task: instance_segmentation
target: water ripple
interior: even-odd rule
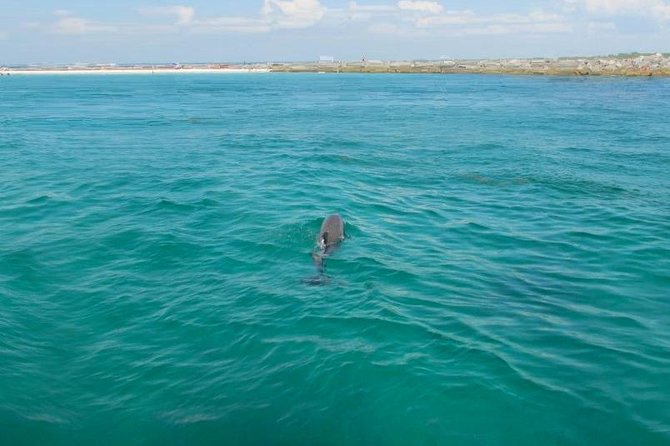
[[[664,444],[670,441],[668,370],[670,366],[670,310],[666,297],[670,282],[670,224],[667,121],[670,87],[668,80],[527,78],[487,76],[209,76],[18,78],[0,82],[0,175],[0,419],[10,444],[69,443],[75,434],[84,444],[99,441],[103,427],[111,443],[392,444],[433,443],[486,444]],[[311,287],[301,281],[317,273],[309,257],[323,217],[334,211],[345,216],[347,240],[326,262],[327,286]]]

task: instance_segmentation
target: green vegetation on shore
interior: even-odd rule
[[[647,54],[630,53],[615,56],[547,59],[543,58],[521,59],[452,60],[430,61],[372,61],[312,63],[277,63],[270,66],[272,72],[312,72],[335,73],[468,73],[495,74],[552,75],[605,76],[670,76],[670,56],[661,53]]]

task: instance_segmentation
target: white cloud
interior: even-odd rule
[[[670,4],[663,3],[659,3],[652,8],[652,10],[656,18],[663,21],[670,21]]]
[[[364,18],[370,20],[384,18],[383,26],[372,25],[368,28],[371,32],[384,33],[394,29],[410,31],[406,28],[398,28],[397,23],[408,23],[413,25],[413,34],[417,33],[418,29],[439,28],[448,28],[450,33],[462,35],[481,34],[546,33],[570,32],[572,28],[565,16],[556,13],[543,11],[532,11],[528,13],[511,13],[480,15],[472,10],[446,10],[438,1],[408,0],[400,0],[395,6],[385,5],[361,5],[355,2],[349,3],[350,18],[360,18],[361,13],[365,14]],[[392,27],[388,19],[396,22]]]
[[[236,17],[215,17],[196,21],[193,31],[200,33],[214,33],[223,31],[230,32],[255,33],[267,32],[272,29],[268,22],[258,18]]]
[[[193,7],[182,5],[148,7],[137,10],[144,16],[166,16],[175,18],[172,24],[157,25],[121,24],[117,27],[94,22],[73,15],[67,11],[57,11],[58,21],[50,26],[50,31],[61,34],[78,35],[99,32],[116,32],[129,34],[170,32],[178,26],[195,33],[225,33],[229,32],[252,33],[261,33],[279,29],[298,29],[312,27],[328,16],[327,27],[349,20],[371,22],[366,31],[376,33],[408,33],[414,35],[430,28],[449,28],[452,32],[488,34],[562,32],[571,29],[565,17],[558,14],[541,11],[535,11],[524,14],[516,13],[480,15],[471,10],[446,10],[439,1],[423,0],[400,0],[395,3],[379,4],[361,4],[353,0],[343,8],[328,9],[318,0],[264,0],[258,14],[247,16],[199,17]],[[606,0],[562,0],[566,2],[582,2],[582,8],[588,2],[602,2]],[[620,2],[630,2],[635,0],[614,0]],[[663,0],[637,0],[648,2]]]
[[[55,12],[57,18],[55,23],[36,26],[36,28],[60,34],[73,35],[108,32],[131,35],[168,33],[173,32],[179,27],[192,33],[262,33],[280,29],[303,29],[322,23],[329,30],[349,21],[368,21],[368,26],[360,25],[363,32],[392,34],[396,33],[414,37],[423,35],[433,29],[462,35],[473,34],[554,33],[571,31],[574,15],[568,11],[587,11],[594,15],[597,10],[602,15],[627,11],[634,5],[646,4],[649,11],[655,11],[658,16],[670,18],[670,6],[663,3],[670,0],[558,0],[554,10],[522,13],[480,14],[472,10],[447,10],[439,0],[376,0],[383,3],[369,4],[352,1],[340,8],[327,8],[318,0],[255,0],[261,3],[257,13],[247,16],[199,16],[193,7],[185,5],[158,6],[142,8],[137,11],[142,15],[152,17],[166,17],[163,24],[122,23],[114,25],[95,22],[79,17],[65,10]],[[594,16],[593,23],[608,22]],[[589,28],[596,31],[597,24]]]
[[[640,15],[647,16],[660,21],[670,21],[670,3],[664,0],[564,0],[565,3],[573,6],[580,2],[582,6],[589,14],[595,15],[608,16],[633,15]]]
[[[328,9],[328,16],[331,18],[345,18],[349,20],[360,21],[370,20],[375,17],[379,18],[381,16],[390,16],[398,12],[398,9],[396,5],[362,5],[354,1],[350,1],[347,9]]]
[[[57,34],[70,35],[81,35],[95,33],[116,32],[117,28],[113,26],[95,23],[81,17],[69,16],[63,16],[55,22],[51,27],[50,31]]]
[[[564,18],[562,15],[554,13],[550,13],[543,11],[531,11],[526,17],[528,21],[533,22],[541,22],[560,21]],[[523,15],[520,16],[523,17]]]
[[[151,7],[139,9],[140,14],[147,16],[155,16],[168,15],[175,16],[176,20],[175,25],[186,27],[191,31],[197,33],[211,33],[234,32],[255,33],[268,32],[272,30],[281,28],[294,29],[311,27],[320,21],[326,13],[327,9],[317,0],[265,0],[257,15],[243,17],[239,16],[228,16],[200,17],[196,15],[195,9],[189,6],[176,5],[163,7]]]
[[[402,0],[397,3],[397,5],[400,10],[415,11],[425,13],[440,14],[443,10],[443,6],[439,3],[435,1],[411,0]]]
[[[398,10],[396,5],[362,5],[355,1],[351,1],[348,6],[350,11],[355,11],[376,13],[390,12]]]
[[[83,35],[95,33],[118,33],[120,29],[116,26],[93,21],[73,15],[70,11],[61,9],[53,12],[57,18],[55,22],[48,23],[32,22],[25,22],[21,25],[27,29],[29,29],[53,34],[70,35]]]
[[[453,26],[477,25],[471,31],[478,34],[506,34],[522,32],[537,33],[545,33],[566,32],[572,29],[562,15],[540,11],[534,11],[527,14],[498,14],[480,16],[470,10],[462,11],[447,11],[440,15],[418,18],[415,22],[416,26],[421,28]]]
[[[587,24],[587,32],[590,34],[597,34],[601,32],[615,31],[616,27],[615,23],[611,22],[604,22],[592,21]]]
[[[444,14],[437,16],[418,18],[415,23],[418,27],[432,27],[437,26],[460,25],[465,25],[474,23],[478,20],[476,15],[473,11],[465,10],[463,11],[448,11]]]
[[[583,0],[587,11],[591,13],[600,13],[608,15],[615,15],[634,11],[648,7],[650,3],[655,3],[657,0]]]
[[[139,11],[142,15],[149,16],[156,16],[165,15],[174,16],[176,20],[175,24],[178,25],[183,26],[191,24],[194,20],[195,16],[195,11],[193,7],[178,5],[171,5],[173,6],[140,8]]]
[[[380,23],[371,25],[368,29],[369,32],[377,34],[384,34],[397,35],[400,31],[399,27],[395,24],[387,23]]]
[[[577,11],[579,7],[579,4],[581,0],[563,0],[562,3],[558,4],[558,7],[565,13],[571,14]]]
[[[483,27],[477,27],[464,30],[463,34],[468,35],[494,35],[517,34],[523,33],[526,34],[541,34],[562,33],[571,32],[573,28],[569,23],[528,23],[526,24],[490,25]]]
[[[317,0],[265,0],[261,12],[261,16],[275,27],[282,28],[306,28],[315,24],[321,20],[326,12],[326,8]]]

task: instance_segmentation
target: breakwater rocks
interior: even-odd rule
[[[297,63],[278,63],[270,64],[270,70],[274,72],[308,72],[331,73],[468,73],[546,75],[610,76],[670,76],[670,54],[639,54],[599,57],[577,58],[555,58],[466,60],[451,59],[432,61],[427,60],[415,61],[397,61],[365,60],[354,62],[337,61],[331,62]]]

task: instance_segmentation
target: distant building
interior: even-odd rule
[[[323,64],[326,63],[334,63],[334,57],[332,56],[320,56],[319,61],[319,63]]]

